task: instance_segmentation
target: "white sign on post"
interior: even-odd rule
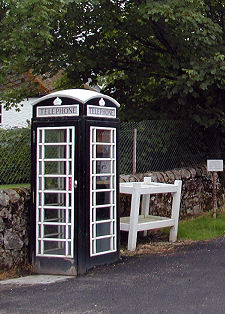
[[[223,171],[223,160],[217,159],[219,160],[207,160],[207,170],[211,172],[216,172]]]
[[[212,172],[213,189],[212,190],[212,201],[213,205],[212,210],[213,214],[213,218],[216,218],[217,206],[216,186],[217,176],[217,172],[222,171],[223,171],[223,160],[217,159],[219,160],[207,160],[207,170],[210,172]]]

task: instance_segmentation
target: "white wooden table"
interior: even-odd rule
[[[170,232],[169,241],[175,242],[177,238],[178,223],[180,206],[181,195],[182,181],[180,180],[175,180],[174,184],[159,183],[151,182],[151,177],[146,177],[143,182],[130,182],[120,183],[120,193],[127,194],[131,194],[131,209],[129,217],[120,217],[120,230],[129,232],[128,239],[128,250],[132,251],[136,249],[137,235],[137,231],[144,231],[146,235],[147,230],[162,228],[166,227],[170,227]],[[172,193],[173,199],[172,206],[171,217],[153,216],[149,214],[150,196],[152,194],[158,194],[160,193]],[[140,208],[141,210],[141,215],[139,215]],[[141,201],[141,197],[142,195],[142,203]],[[141,202],[141,209],[140,207]]]

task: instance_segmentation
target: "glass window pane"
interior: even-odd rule
[[[38,245],[37,254],[41,254],[41,241],[38,241]]]
[[[66,206],[66,194],[62,193],[58,194],[59,193],[44,193],[44,205],[61,206]]]
[[[96,189],[106,189],[113,188],[110,183],[111,183],[110,176],[98,176],[100,177],[96,177]]]
[[[42,174],[42,162],[39,162],[39,173],[37,174]]]
[[[43,241],[44,243],[44,254],[59,255],[65,255],[66,251],[65,250],[66,242],[62,241]]]
[[[68,158],[71,159],[72,157],[72,145],[69,145],[68,148]]]
[[[96,224],[96,234],[97,238],[99,236],[110,235],[111,231],[110,233],[110,224],[112,223],[108,222],[106,223],[100,223]]]
[[[71,239],[72,234],[71,233],[71,226],[67,226],[68,236],[67,234],[67,239]]]
[[[112,146],[112,147],[111,151],[112,149],[112,154],[111,158],[115,158],[115,146]]]
[[[42,145],[39,145],[39,159],[42,159],[42,155],[43,147]]]
[[[95,224],[93,224],[92,227],[92,236],[91,234],[92,238],[95,238]]]
[[[97,192],[96,195],[96,205],[110,204],[111,203],[110,200],[110,192]]]
[[[66,226],[54,225],[44,225],[44,237],[47,238],[54,238],[65,239],[66,237]]]
[[[73,133],[71,128],[69,131],[69,140],[71,144],[72,142],[73,138],[72,140]]]
[[[45,144],[45,154],[44,158],[49,159],[64,158],[68,157],[66,155],[66,150],[67,146],[62,145],[58,146],[56,145],[46,146]]]
[[[97,149],[96,156],[98,158],[110,158],[111,156],[111,146],[109,145],[96,145],[96,151]]]
[[[112,219],[116,219],[116,209],[114,205],[112,208]]]
[[[91,130],[92,134],[91,139],[92,143],[96,142],[95,137],[96,134],[95,129],[93,129]]]
[[[112,143],[115,143],[116,135],[115,129],[113,130],[112,131]]]
[[[68,171],[68,175],[72,175],[72,162],[71,161],[67,163]]]
[[[115,192],[112,192],[112,196],[111,201],[112,199],[112,204],[115,204]]]
[[[45,165],[45,174],[66,174],[66,162],[62,161],[49,161],[47,162],[46,160]]]
[[[110,219],[110,207],[104,207],[102,208],[96,208],[96,219],[97,221],[106,220]]]
[[[72,222],[71,221],[71,215],[70,210],[62,209],[48,208],[44,208],[44,222],[49,222],[66,223],[66,214],[68,210],[68,223]]]
[[[43,141],[43,131],[41,130],[39,130],[39,142],[42,143]]]
[[[116,232],[116,226],[114,221],[113,223],[113,231],[112,231],[114,235]]]
[[[104,239],[100,239],[96,240],[96,253],[104,252],[105,251],[109,251],[110,249],[110,238],[106,238]]]
[[[68,255],[72,255],[72,254],[71,251],[72,253],[71,248],[71,242],[67,242],[68,248]]]
[[[65,129],[60,130],[56,130],[52,129],[54,130],[45,130],[45,142],[48,143],[59,143],[66,142],[67,140],[67,130]]]
[[[39,178],[38,182],[39,180],[39,185],[38,186],[39,190],[42,190],[42,178],[44,177]]]
[[[116,248],[116,243],[115,239],[116,241],[115,235],[112,239],[113,249],[114,251]]]
[[[38,194],[39,200],[39,206],[43,205],[42,204],[42,193],[40,193]]]
[[[97,162],[96,166],[97,164],[96,172],[97,174],[106,173],[111,173],[111,161],[97,161],[96,164]]]
[[[66,194],[68,195],[68,206],[71,207],[72,205],[72,197],[71,193]]]
[[[111,141],[111,130],[98,129],[96,130],[97,134],[97,142],[108,143],[112,142]]]
[[[73,223],[71,220],[71,210],[69,209],[67,209],[67,222],[69,223]]]
[[[93,240],[92,243],[92,252],[91,250],[92,254],[95,254],[95,240]]]
[[[42,209],[38,208],[37,207],[38,215],[38,222],[41,222],[41,215]]]
[[[42,225],[38,225],[38,238],[41,238],[41,231],[42,227],[41,229]]]
[[[48,177],[50,178],[45,178],[45,190],[66,190],[66,178],[62,178]]]

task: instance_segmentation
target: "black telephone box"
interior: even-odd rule
[[[83,273],[94,266],[113,262],[119,259],[119,192],[118,169],[118,130],[119,126],[118,111],[119,103],[111,97],[93,91],[81,89],[71,89],[52,93],[39,99],[33,105],[32,134],[32,183],[33,205],[32,217],[33,223],[33,240],[32,255],[34,270],[38,273],[78,275]]]

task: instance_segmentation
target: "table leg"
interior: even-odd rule
[[[177,239],[178,224],[179,218],[180,203],[181,199],[181,195],[182,181],[180,180],[175,180],[174,184],[177,185],[177,192],[173,193],[173,197],[172,208],[171,218],[174,218],[175,222],[174,226],[170,228],[170,232],[169,241],[171,242],[175,242]]]
[[[128,237],[128,250],[133,251],[136,249],[137,235],[137,229],[139,212],[140,204],[140,191],[139,184],[134,182],[133,185],[133,191],[131,201],[130,223],[130,227]]]
[[[146,195],[142,195],[142,201],[141,210],[141,214],[145,216],[149,215],[150,198],[150,194],[144,194]],[[146,237],[147,235],[147,230],[143,231],[143,236]]]

